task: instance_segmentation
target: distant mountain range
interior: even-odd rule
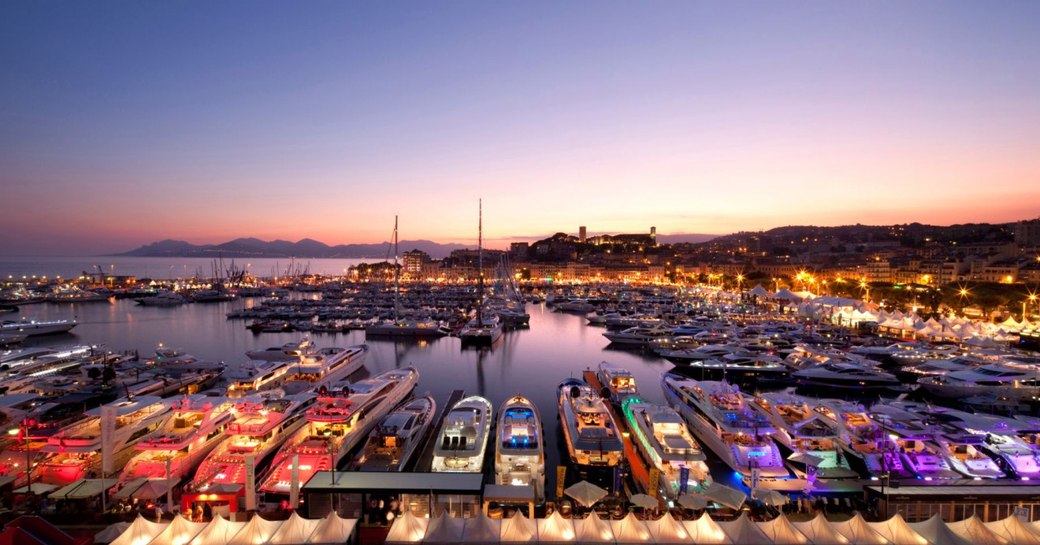
[[[385,258],[388,254],[388,242],[369,244],[350,244],[333,246],[311,239],[305,239],[295,242],[281,240],[265,241],[254,238],[240,238],[225,243],[212,245],[198,245],[176,240],[165,240],[152,243],[124,253],[114,254],[120,256],[153,257],[173,257],[282,258],[286,257],[309,258]],[[448,256],[453,250],[470,248],[462,244],[442,244],[427,240],[399,241],[400,252],[418,249],[437,259]]]

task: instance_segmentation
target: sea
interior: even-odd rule
[[[344,275],[350,267],[363,263],[384,262],[385,258],[318,259],[314,258],[222,258],[144,257],[116,256],[36,257],[0,256],[0,278],[13,280],[38,278],[74,278],[86,273],[96,273],[100,270],[108,275],[133,276],[139,279],[169,280],[194,276],[214,277],[214,269],[224,274],[233,267],[259,277],[273,277],[293,273],[308,273],[328,275]]]
[[[520,394],[532,400],[540,410],[546,438],[546,491],[551,495],[555,486],[557,465],[568,459],[557,419],[556,387],[567,377],[580,377],[585,368],[595,369],[602,360],[628,368],[636,378],[643,399],[663,404],[660,376],[673,368],[669,362],[652,354],[614,349],[603,335],[605,328],[588,325],[584,316],[554,312],[543,304],[529,304],[530,328],[505,332],[503,338],[490,349],[461,348],[459,338],[449,337],[419,342],[366,339],[363,330],[342,334],[311,334],[318,347],[369,344],[364,371],[371,375],[391,369],[415,366],[421,374],[415,394],[431,393],[442,407],[454,389],[462,389],[467,394],[487,397],[496,409],[508,398]],[[246,351],[299,341],[301,333],[251,333],[245,321],[226,319],[227,312],[259,303],[257,299],[248,298],[223,303],[197,303],[169,308],[139,306],[129,299],[84,303],[44,303],[22,306],[19,314],[4,314],[3,319],[75,319],[80,323],[68,334],[30,339],[29,346],[67,346],[77,344],[101,344],[114,351],[137,350],[142,357],[150,356],[160,343],[212,361],[244,362]],[[136,261],[120,261],[128,274],[146,270]],[[733,475],[723,467],[717,471],[716,480],[733,481]],[[577,481],[573,471],[567,471],[567,484]],[[60,271],[61,262],[41,263]],[[151,270],[161,270],[160,264],[150,265]]]

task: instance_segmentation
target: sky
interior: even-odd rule
[[[1001,222],[1040,217],[1040,2],[629,1],[421,2],[111,1],[15,1],[0,6],[0,255],[78,255],[124,251],[162,238],[213,244],[244,236],[296,240],[307,237],[331,244],[386,241],[399,215],[400,238],[475,243],[479,200],[483,199],[484,236],[490,247],[558,232],[599,232],[726,233],[788,225]]]

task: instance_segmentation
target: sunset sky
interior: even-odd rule
[[[12,1],[0,5],[0,255],[108,253],[167,238],[210,244],[243,236],[297,240],[306,236],[331,244],[388,240],[397,213],[401,238],[474,243],[478,198],[483,198],[485,235],[492,247],[588,225],[589,232],[603,232],[722,233],[796,224],[1003,222],[1040,216],[1040,2],[707,2],[437,2],[142,2]]]

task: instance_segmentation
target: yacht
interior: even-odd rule
[[[131,399],[121,399],[86,412],[87,418],[65,428],[49,438],[41,450],[52,455],[39,466],[39,481],[63,486],[107,467],[122,467],[133,454],[132,448],[139,439],[161,427],[172,415],[170,404],[157,397],[143,396]],[[113,414],[111,449],[103,453],[102,430],[104,426],[101,415]],[[102,460],[103,454],[112,456],[112,460]]]
[[[228,397],[237,398],[278,387],[284,383],[297,364],[287,361],[251,361],[226,371],[225,377],[228,381],[227,393]]]
[[[580,466],[603,466],[612,467],[620,464],[624,456],[624,449],[619,429],[604,400],[583,381],[570,378],[560,384],[557,391],[559,415],[571,462]]]
[[[637,395],[638,391],[635,379],[629,370],[606,361],[602,361],[598,366],[597,377],[600,382],[609,393],[610,400],[614,403],[619,405],[628,397]]]
[[[788,369],[783,360],[775,356],[767,354],[759,354],[745,351],[726,354],[721,357],[689,362],[687,368],[691,371],[700,371],[720,372],[725,375],[732,374],[747,377],[759,377],[771,379],[775,379],[788,375]]]
[[[928,376],[918,379],[918,384],[928,392],[938,397],[963,399],[978,396],[992,396],[1018,400],[1035,399],[1040,393],[1040,367],[1008,364],[988,364],[968,369],[950,372],[944,375]]]
[[[436,402],[432,396],[426,395],[406,403],[383,418],[369,437],[364,447],[353,463],[356,470],[363,471],[393,471],[400,472],[408,468],[427,435],[436,414]]]
[[[300,383],[307,389],[328,385],[344,380],[362,367],[369,348],[366,344],[352,346],[348,348],[332,347],[323,348],[312,354],[304,357],[296,366],[295,372],[288,375],[288,382]]]
[[[618,332],[612,331],[603,332],[603,336],[607,338],[611,343],[618,345],[643,347],[651,344],[655,339],[668,338],[674,334],[674,328],[660,324],[648,326],[634,326]]]
[[[251,457],[258,468],[264,459],[305,423],[303,416],[308,408],[314,404],[315,398],[314,394],[302,394],[283,396],[278,392],[267,392],[244,398],[239,401],[233,409],[236,418],[226,427],[225,438],[203,461],[196,472],[191,485],[196,491],[205,491],[214,485],[229,484],[244,484],[246,476],[246,463]]]
[[[518,394],[506,401],[499,410],[497,421],[497,438],[495,460],[495,483],[502,485],[531,485],[534,490],[536,503],[541,503],[545,497],[545,463],[543,433],[539,412],[532,402]]]
[[[801,369],[793,372],[792,376],[799,384],[824,388],[847,388],[861,390],[898,388],[900,384],[899,380],[893,375],[874,368],[847,361],[843,362],[829,362]]]
[[[833,399],[813,401],[813,410],[838,426],[840,433],[839,441],[846,454],[851,456],[850,463],[862,464],[863,470],[873,480],[878,480],[886,475],[897,478],[912,478],[917,475],[903,460],[898,453],[899,447],[891,436],[878,423],[873,420],[861,405],[849,401]]]
[[[477,396],[470,396],[458,401],[449,411],[442,422],[435,442],[431,472],[451,472],[482,473],[484,460],[491,424],[492,407],[487,399]]]
[[[626,400],[622,406],[622,412],[633,435],[635,444],[642,455],[651,465],[660,471],[660,488],[665,498],[674,499],[683,493],[704,491],[711,482],[711,478],[705,454],[690,432],[680,415],[674,410],[668,407],[650,404],[634,397]]]
[[[0,322],[0,333],[5,333],[23,335],[29,337],[65,333],[74,328],[79,323],[75,320],[36,320],[25,319],[18,321],[6,321]]]
[[[707,344],[705,345],[673,348],[669,347],[658,350],[657,354],[666,359],[674,363],[680,364],[721,358],[730,354],[742,352],[741,347],[730,344]]]
[[[433,338],[445,336],[451,332],[439,322],[431,318],[400,318],[393,320],[388,320],[366,325],[365,330],[366,337],[419,338]]]
[[[773,436],[787,456],[787,460],[795,466],[800,474],[814,473],[817,478],[830,479],[845,479],[858,478],[859,474],[851,469],[839,441],[840,433],[837,424],[824,418],[813,410],[802,396],[783,393],[766,393],[754,398],[751,403],[768,417],[777,431]],[[807,459],[812,463],[798,461]]]
[[[776,432],[769,420],[749,406],[738,388],[723,381],[698,381],[668,372],[662,378],[662,388],[668,405],[679,412],[701,444],[707,446],[732,469],[740,474],[744,480],[752,479],[752,468],[757,468],[761,486],[773,488],[786,488],[794,485],[778,449],[771,438]]]
[[[402,370],[394,369],[349,385],[344,384],[322,389],[314,405],[306,411],[306,424],[287,440],[275,456],[269,472],[260,482],[259,491],[275,494],[288,494],[292,485],[293,460],[298,457],[297,483],[303,484],[316,472],[336,469],[344,456],[365,439],[379,421],[410,394],[418,382],[419,373],[413,366]]]
[[[136,303],[141,306],[170,307],[177,306],[189,303],[190,300],[175,292],[169,291],[165,291],[149,296],[137,298]]]
[[[293,342],[289,342],[279,346],[274,346],[263,349],[250,351],[246,352],[247,357],[252,360],[275,361],[285,361],[296,362],[311,354],[315,351],[315,344],[310,339],[305,337],[299,341]]]
[[[491,346],[501,338],[503,331],[501,322],[497,314],[486,312],[488,311],[478,311],[477,315],[470,319],[462,328],[458,334],[463,344],[478,346]]]
[[[119,480],[124,483],[137,478],[150,478],[163,479],[169,477],[175,483],[190,475],[204,457],[224,439],[224,430],[233,418],[233,404],[225,398],[196,395],[185,397],[172,405],[172,417],[154,432],[141,438],[134,447],[138,452],[123,469]]]

